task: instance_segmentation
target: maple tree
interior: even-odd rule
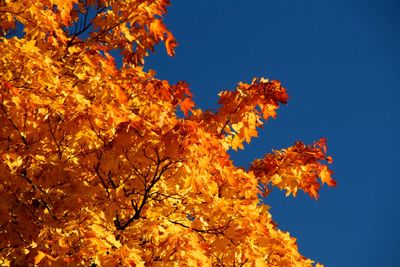
[[[249,84],[239,82],[237,90],[220,92],[219,109],[215,112],[196,109],[187,83],[172,84],[156,78],[154,71],[143,70],[144,59],[157,43],[163,42],[169,55],[174,55],[175,40],[162,21],[168,0],[25,0],[21,1],[1,0],[0,6],[0,265],[37,264],[63,266],[167,265],[184,266],[312,266],[315,262],[299,254],[295,239],[286,232],[279,230],[262,200],[274,186],[295,196],[299,188],[317,199],[320,185],[336,186],[327,165],[333,161],[326,154],[326,142],[324,138],[309,146],[299,142],[288,148],[275,151],[255,160],[247,170],[235,166],[227,153],[231,149],[243,149],[244,142],[249,143],[265,120],[275,117],[279,104],[286,104],[288,97],[285,89],[277,80],[255,79]],[[121,53],[122,66],[117,68],[113,52]],[[179,108],[185,116],[176,116]]]

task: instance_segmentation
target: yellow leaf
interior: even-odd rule
[[[23,45],[23,50],[24,50],[28,53],[38,53],[39,51],[38,47],[36,47],[36,40],[33,39],[28,41]]]
[[[34,259],[34,264],[39,264],[46,256],[47,258],[47,254],[41,251],[38,251],[38,252]]]
[[[71,45],[68,49],[68,52],[72,54],[76,53],[81,51],[81,48],[79,46],[75,45],[72,46]]]
[[[234,136],[231,144],[233,149],[234,149],[236,152],[238,148],[243,149],[244,149],[243,142],[243,140],[237,135],[235,136]]]
[[[46,160],[46,158],[42,155],[37,154],[37,155],[34,156],[36,159],[37,160],[40,162],[45,162]]]
[[[201,157],[198,162],[198,167],[201,169],[206,169],[208,167],[210,160],[208,157]]]
[[[129,29],[127,28],[125,24],[122,24],[120,27],[121,32],[122,32],[129,42],[133,42],[135,39],[135,37],[131,34]]]

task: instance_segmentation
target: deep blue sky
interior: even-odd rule
[[[286,198],[282,192],[275,190],[265,201],[272,206],[271,212],[280,228],[288,231],[298,238],[298,245],[303,254],[328,266],[400,266],[400,229],[399,188],[400,184],[399,165],[399,145],[400,127],[398,107],[400,96],[400,4],[395,1],[362,1],[340,0],[335,1],[259,0],[248,1],[230,0],[213,1],[175,0],[172,4],[166,17],[166,23],[179,42],[175,57],[169,59],[161,47],[147,60],[146,66],[157,70],[157,77],[174,82],[185,79],[190,85],[198,106],[203,109],[216,108],[217,92],[226,89],[233,89],[238,81],[250,82],[255,75],[280,80],[287,89],[291,98],[288,105],[279,110],[277,119],[266,123],[259,137],[243,151],[231,154],[237,165],[247,167],[252,160],[275,148],[284,148],[299,140],[309,143],[321,137],[328,137],[329,153],[334,159],[333,169],[339,185],[333,190],[322,189],[319,201],[312,200],[304,195]]]

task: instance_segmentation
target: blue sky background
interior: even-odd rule
[[[158,78],[174,81],[185,80],[190,84],[198,107],[204,109],[215,108],[219,90],[233,89],[238,81],[250,82],[253,77],[258,76],[280,80],[288,90],[290,97],[289,104],[279,110],[277,119],[267,122],[259,137],[243,150],[231,155],[237,165],[247,167],[252,160],[275,148],[286,148],[299,139],[309,144],[320,137],[328,137],[328,152],[334,159],[333,169],[339,186],[331,190],[323,187],[318,202],[301,193],[297,198],[287,197],[277,189],[265,201],[272,207],[271,212],[280,228],[288,231],[297,238],[301,253],[328,266],[400,266],[400,232],[399,185],[399,144],[400,128],[398,106],[400,95],[400,2],[379,0],[371,1],[338,0],[334,1],[258,0],[248,1],[230,0],[211,1],[175,0],[169,10],[165,21],[180,43],[175,57],[169,58],[162,47],[158,48],[156,54],[147,59],[146,67],[156,69]]]

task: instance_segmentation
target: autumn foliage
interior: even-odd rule
[[[295,196],[299,188],[316,199],[321,184],[336,185],[326,164],[332,161],[326,154],[326,142],[323,138],[310,146],[299,142],[286,149],[277,150],[254,161],[247,170],[235,166],[227,153],[231,149],[242,149],[245,142],[249,143],[266,120],[275,118],[278,107],[288,99],[285,88],[277,81],[254,79],[250,84],[240,83],[235,90],[220,92],[219,109],[213,113],[196,108],[187,84],[183,82],[175,84],[155,78],[154,71],[143,71],[144,58],[160,42],[164,42],[168,55],[173,55],[176,42],[161,20],[166,11],[168,0],[23,0],[19,1],[1,0],[0,8],[0,265],[117,266],[313,266],[313,261],[299,254],[295,239],[285,232],[278,229],[262,200],[274,186]],[[115,54],[122,58],[122,67],[116,68]],[[180,109],[185,116],[176,116]]]

